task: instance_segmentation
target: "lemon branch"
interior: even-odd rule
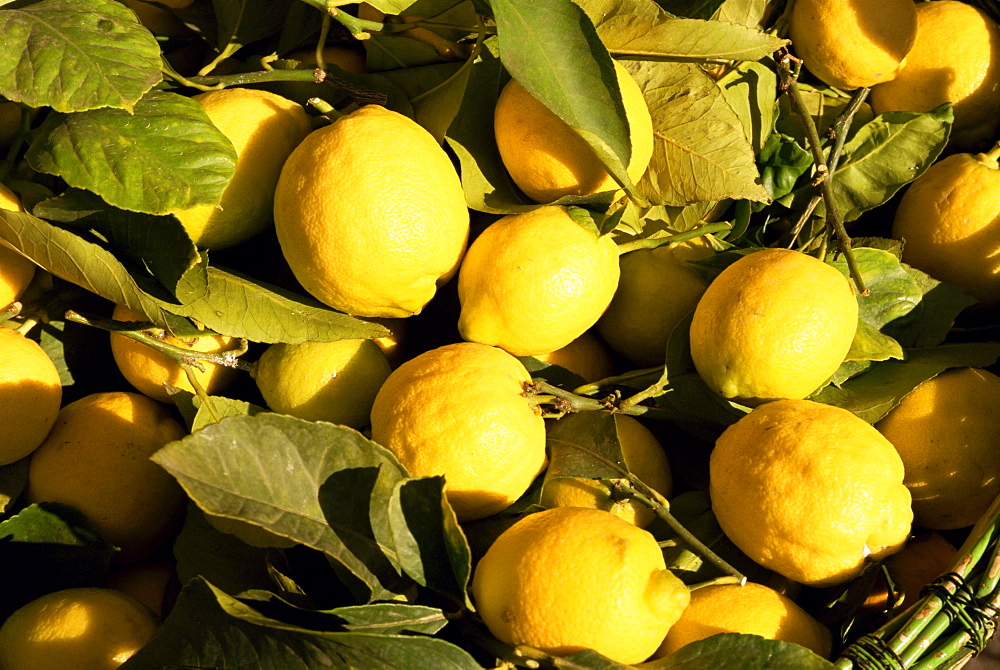
[[[732,224],[728,222],[717,222],[705,224],[696,228],[667,236],[646,238],[628,241],[618,245],[619,255],[623,255],[631,251],[639,249],[651,249],[671,243],[680,243],[709,234],[728,231],[732,229]]]
[[[847,233],[837,206],[832,177],[833,173],[823,150],[822,142],[815,124],[797,85],[798,73],[802,62],[786,53],[780,58],[778,70],[782,88],[787,92],[793,102],[793,106],[806,132],[809,148],[812,154],[817,175],[814,183],[820,187],[826,208],[826,221],[837,237],[839,249],[844,255],[851,276],[860,295],[868,295],[868,291],[854,257],[850,238]]]

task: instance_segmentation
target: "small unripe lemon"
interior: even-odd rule
[[[558,507],[524,516],[497,538],[474,569],[472,591],[476,607],[490,631],[505,644],[531,646],[555,655],[567,655],[590,648],[618,663],[633,664],[646,660],[657,648],[689,602],[688,588],[666,567],[662,552],[654,536],[606,511],[579,507]]]
[[[748,254],[726,268],[710,284],[696,306],[690,328],[691,355],[697,371],[708,386],[725,397],[749,404],[754,404],[778,398],[804,399],[827,381],[844,360],[850,349],[857,327],[859,308],[851,283],[834,267],[806,254],[786,249],[766,249]]]
[[[268,347],[257,362],[254,377],[259,390],[271,410],[309,420],[343,424],[360,430],[368,425],[370,412],[375,396],[391,370],[385,355],[373,341],[362,339],[346,339],[328,342],[276,343]]]
[[[4,437],[0,441],[0,466],[12,463],[28,455],[40,445],[48,434],[56,419],[62,399],[62,387],[59,373],[55,365],[39,344],[12,329],[0,326],[0,423]]]
[[[517,356],[533,356],[550,353],[567,345],[595,324],[612,299],[619,280],[618,248],[609,235],[599,236],[576,222],[565,207],[551,205],[503,217],[489,225],[472,243],[459,271],[458,291],[461,308],[458,325],[461,336],[467,340],[497,346]]]
[[[469,214],[459,177],[448,155],[426,129],[407,117],[377,105],[367,105],[310,134],[291,155],[282,170],[275,196],[274,216],[277,235],[284,256],[298,281],[310,294],[331,307],[359,317],[406,317],[420,312],[437,291],[457,270],[469,236]]]
[[[208,249],[222,249],[246,240],[262,231],[272,223],[274,194],[280,172],[287,157],[311,130],[310,118],[302,106],[279,95],[264,90],[236,87],[196,94],[193,98],[202,105],[213,124],[232,142],[237,155],[236,168],[218,206],[202,205],[175,214],[196,245]]]

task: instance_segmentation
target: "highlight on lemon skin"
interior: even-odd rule
[[[0,442],[0,466],[13,463],[29,455],[42,444],[55,422],[62,402],[62,385],[60,375],[54,363],[38,343],[13,329],[0,325],[0,424],[3,428],[3,438]]]

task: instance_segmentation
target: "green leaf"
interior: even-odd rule
[[[15,462],[0,466],[0,514],[6,513],[10,507],[12,503],[16,501],[23,491],[27,483],[29,459],[23,458]]]
[[[947,344],[924,348],[906,349],[904,361],[891,360],[874,364],[869,370],[846,381],[839,387],[830,384],[809,399],[848,409],[870,423],[875,423],[886,415],[908,393],[919,384],[950,368],[959,367],[987,367],[994,364],[1000,357],[1000,342],[977,342],[975,343]]]
[[[388,670],[478,670],[482,667],[466,652],[442,639],[416,634],[377,634],[361,632],[322,632],[307,630],[263,616],[248,605],[222,592],[203,579],[194,579],[186,585],[171,613],[147,645],[121,666],[121,670],[160,670],[171,667],[212,668],[231,667],[236,659],[242,667],[251,667],[261,670],[310,670],[321,667],[342,668],[384,668]]]
[[[172,400],[186,421],[189,432],[193,432],[217,421],[211,410],[218,413],[221,418],[232,416],[252,416],[269,410],[265,408],[243,400],[217,396],[209,396],[211,408],[198,396],[188,391],[181,389],[175,389],[171,394]]]
[[[772,199],[778,199],[792,192],[801,176],[809,172],[813,165],[812,154],[791,137],[780,133],[772,133],[758,154],[758,161],[764,186]]]
[[[472,68],[470,63],[449,63],[407,68],[401,70],[386,72],[382,74],[407,92],[412,101],[415,120],[441,142],[459,110],[464,100]],[[408,38],[396,38],[404,40],[409,43],[424,44]]]
[[[613,415],[606,412],[589,411],[569,414],[550,425],[547,435],[547,447],[550,457],[550,462],[546,472],[546,478],[559,476],[613,479],[622,479],[627,471]]]
[[[905,356],[902,347],[897,340],[881,332],[867,322],[859,319],[857,331],[845,360],[850,362],[859,361],[881,361],[891,359],[901,359]]]
[[[725,0],[716,13],[714,18],[720,21],[757,28],[763,28],[771,25],[771,16],[778,5],[770,0]]]
[[[760,158],[759,154],[771,135],[777,112],[775,93],[777,89],[777,76],[773,69],[765,63],[753,62],[743,62],[730,69],[718,82],[729,105],[741,120],[745,134],[750,140],[753,152]],[[811,154],[803,150],[810,160],[811,166]]]
[[[664,9],[674,15],[698,19],[710,19],[720,7],[725,4],[725,0],[658,0],[658,4]]]
[[[445,496],[443,476],[402,480],[396,484],[390,503],[388,516],[401,567],[417,583],[448,595],[472,608],[466,591],[472,566],[469,546],[455,515]]]
[[[480,59],[472,65],[466,92],[460,107],[447,131],[445,139],[459,159],[461,177],[467,205],[472,209],[486,213],[507,214],[534,208],[537,204],[529,201],[521,195],[505,169],[496,144],[493,128],[493,112],[497,97],[504,80],[501,62],[489,49],[496,46],[496,38],[487,38]]]
[[[164,214],[218,202],[235,169],[236,154],[231,142],[210,121],[202,106],[191,98],[169,92],[153,91],[140,100],[132,113],[119,109],[100,109],[72,114],[53,115],[46,119],[26,154],[27,161],[37,171],[62,177],[69,185],[93,192],[115,207],[148,214]]]
[[[200,254],[187,233],[175,217],[158,217],[110,207],[93,193],[72,189],[56,197],[39,203],[32,211],[34,215],[46,219],[69,223],[96,232],[116,250],[147,269],[179,302],[188,302],[204,297],[207,291],[207,255]]]
[[[938,281],[923,272],[901,263],[903,269],[908,272],[922,294],[922,298],[912,311],[892,324],[892,334],[906,347],[926,347],[936,345],[944,341],[950,332],[958,315],[966,308],[976,303],[975,299],[956,286]]]
[[[344,628],[350,631],[383,634],[418,633],[433,635],[438,632],[447,624],[448,620],[440,609],[419,605],[396,603],[374,603],[370,605],[339,607],[328,612],[344,620]]]
[[[233,54],[241,47],[278,33],[284,23],[284,19],[293,0],[212,0],[214,18],[217,24],[218,50],[227,55]]]
[[[832,670],[836,666],[802,646],[792,643],[766,639],[760,636],[735,633],[720,633],[689,644],[665,658],[643,665],[649,670]]]
[[[35,108],[50,107],[59,112],[78,112],[106,107],[128,110],[160,80],[160,50],[157,42],[146,28],[139,24],[133,12],[122,4],[111,0],[43,0],[38,2],[0,8],[0,32],[4,37],[0,58],[0,96]]]
[[[194,502],[207,513],[244,521],[323,552],[341,564],[370,590],[372,599],[396,599],[403,584],[393,566],[397,564],[393,548],[382,541],[390,536],[384,511],[371,501],[377,485],[383,491],[407,474],[391,453],[348,427],[319,422],[310,422],[279,414],[264,413],[255,416],[229,417],[163,447],[151,457],[176,478]],[[325,492],[322,497],[344,504],[335,508],[321,501],[321,486]],[[385,528],[376,536],[369,527]]]
[[[838,206],[845,222],[853,221],[863,213],[888,201],[898,190],[921,174],[934,163],[947,143],[953,119],[951,104],[947,103],[927,113],[909,112],[887,112],[861,127],[845,145],[834,180],[834,189]]]
[[[589,18],[573,0],[538,0],[528,3],[511,0],[494,0],[491,5],[496,23],[501,58],[506,69],[526,90],[583,137],[616,180],[625,185],[632,184],[625,170],[631,154],[628,126],[612,60]]]
[[[714,81],[695,65],[683,63],[628,62],[626,66],[643,91],[653,120],[654,148],[649,168],[638,184],[639,191],[652,203],[680,206],[700,201],[743,199],[764,202],[768,200],[767,192],[760,183],[754,153],[741,122]]]

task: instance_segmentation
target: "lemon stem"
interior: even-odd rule
[[[815,182],[821,189],[826,208],[826,221],[837,237],[839,250],[843,253],[851,276],[855,283],[857,292],[863,296],[868,295],[869,291],[864,282],[852,251],[850,238],[847,233],[837,205],[832,179],[833,175],[824,152],[818,131],[797,85],[798,72],[801,61],[786,53],[780,60],[778,69],[782,87],[789,95],[806,133],[817,174]]]
[[[38,322],[36,319],[28,318],[17,328],[17,332],[23,335],[27,336],[28,334],[34,327]]]
[[[998,169],[997,163],[1000,158],[1000,142],[998,142],[991,150],[980,155],[979,160],[985,163],[990,167],[994,169]]]
[[[14,302],[2,310],[0,310],[0,324],[19,315],[22,309],[22,304],[19,302]]]
[[[65,312],[65,320],[120,334],[142,343],[167,356],[181,365],[193,365],[202,370],[201,361],[238,369],[245,369],[245,365],[239,358],[249,350],[249,342],[242,338],[237,338],[237,348],[218,353],[200,352],[170,344],[155,336],[144,331],[155,326],[149,322],[118,321],[80,314],[72,310]]]
[[[618,245],[618,254],[622,255],[638,249],[652,249],[661,246],[674,243],[680,243],[709,234],[728,231],[732,229],[732,224],[728,222],[708,223],[693,229],[667,236],[632,240]]]
[[[331,3],[326,3],[322,0],[303,0],[306,2],[321,9],[344,26],[353,36],[359,39],[364,39],[368,37],[368,32],[380,32],[385,28],[383,23],[358,18],[346,12],[340,11]],[[351,2],[335,3],[338,4],[353,4],[357,0]]]
[[[213,418],[214,422],[218,422],[223,418],[215,406],[213,401],[198,378],[194,371],[194,366],[189,363],[181,360],[179,364],[196,394]]]

